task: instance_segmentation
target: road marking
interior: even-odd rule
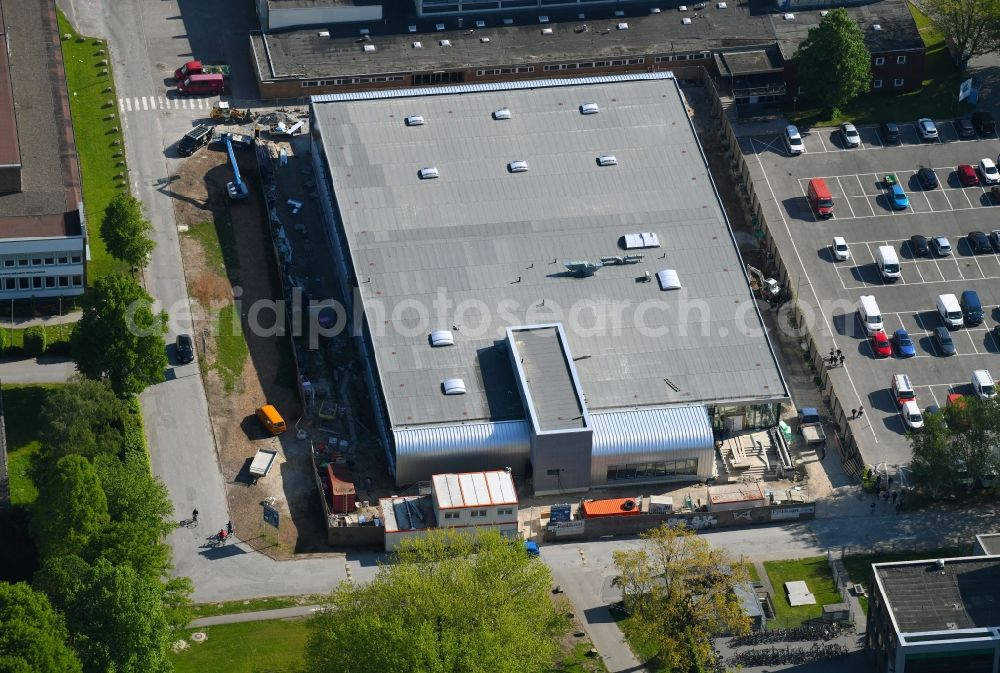
[[[795,244],[790,227],[782,209],[777,209],[789,239],[792,244],[794,252],[800,266],[800,270],[806,280],[810,291],[813,295],[816,307],[822,306],[815,288],[814,284],[807,274],[805,265],[799,250],[799,246]],[[776,204],[780,202],[777,198],[761,159],[759,153],[754,153],[772,199]],[[828,317],[824,312],[820,311],[825,326],[829,334],[834,347],[837,348],[836,333],[833,329]],[[856,397],[860,404],[861,398],[846,363],[842,367]],[[869,429],[876,444],[880,443],[876,434],[869,422]]]
[[[158,105],[159,109],[165,109],[165,106],[166,107],[164,98],[162,96],[158,96]]]
[[[124,114],[126,111],[124,103],[124,99],[120,97],[119,100],[119,106],[120,114]]]
[[[136,111],[138,111],[140,107],[140,103],[138,98],[134,98],[134,107]]]
[[[864,202],[868,205],[873,217],[876,214],[874,208],[867,197],[867,193],[859,175],[855,175],[855,178],[863,194],[865,194]]]
[[[814,135],[819,139],[821,144],[823,148],[824,153],[829,152],[829,151],[825,143],[822,138],[822,133],[818,132]],[[765,179],[767,179],[766,177],[765,175]]]
[[[148,106],[147,98],[145,96],[141,98],[142,106],[142,107],[144,111],[149,109]]]
[[[852,214],[852,219],[857,219],[852,207],[850,204],[850,199],[839,178],[840,177],[836,177],[837,183],[841,191],[844,195],[845,202],[846,202]]]

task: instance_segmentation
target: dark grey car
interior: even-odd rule
[[[195,356],[194,349],[193,340],[191,336],[187,334],[181,334],[176,337],[175,349],[176,356],[179,363],[184,364],[192,362]]]
[[[933,332],[934,340],[938,347],[942,355],[947,356],[955,355],[956,351],[954,341],[947,327],[941,326],[937,326]]]

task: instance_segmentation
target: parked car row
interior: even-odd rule
[[[924,421],[917,403],[913,385],[908,374],[893,374],[891,380],[890,391],[902,419],[908,428],[916,430],[923,427]],[[974,394],[981,399],[991,399],[996,397],[996,385],[989,371],[985,369],[973,370],[971,377],[971,384]],[[948,395],[948,405],[954,404],[956,399],[961,399],[961,395],[953,393]],[[928,407],[928,413],[937,413],[941,410],[934,404]]]

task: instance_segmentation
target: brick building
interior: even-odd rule
[[[771,2],[753,1],[694,5],[686,10],[649,8],[577,7],[572,12],[548,10],[501,17],[494,14],[333,26],[323,29],[254,33],[251,38],[260,95],[265,98],[296,98],[308,95],[441,84],[472,83],[669,70],[680,80],[699,78],[703,67],[718,79],[724,92],[764,102],[797,95],[798,86],[790,60],[801,42],[822,17],[822,9],[775,13]],[[888,0],[847,9],[858,21],[873,57],[873,88],[887,90],[909,90],[921,84],[925,48],[904,0]]]

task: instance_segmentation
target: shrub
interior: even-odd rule
[[[41,355],[45,352],[47,345],[46,334],[43,327],[39,326],[33,326],[25,329],[23,337],[23,347],[26,355],[33,357]]]

